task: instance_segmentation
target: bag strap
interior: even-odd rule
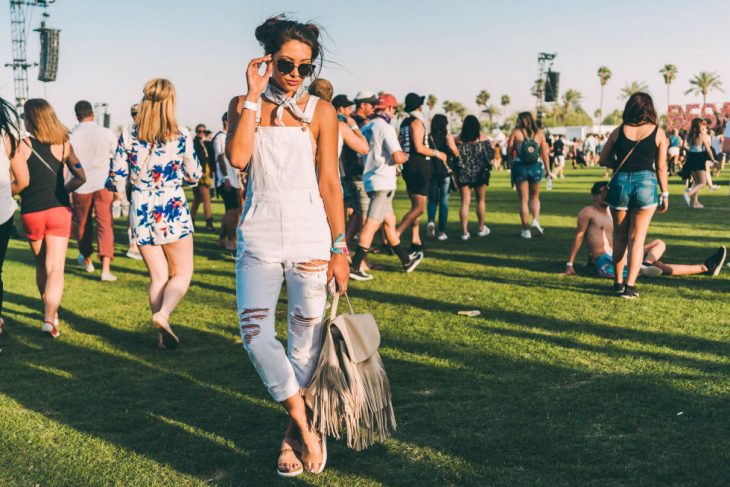
[[[638,145],[643,139],[638,140],[626,155],[621,162],[614,171],[610,181],[609,181],[608,185],[609,187],[611,183],[630,156],[636,148]]]
[[[330,320],[334,320],[337,315],[337,311],[339,303],[340,295],[335,293],[332,300],[330,316]],[[347,303],[349,308],[350,314],[355,314],[351,302],[347,293],[344,294]]]
[[[43,164],[54,176],[57,176],[57,171],[53,169],[49,163],[33,148],[32,143],[27,142],[24,138],[24,142],[28,145],[32,152]],[[65,152],[65,142],[62,148],[62,159],[63,159],[63,152]],[[61,165],[63,165],[63,160],[61,161]]]
[[[150,145],[148,154],[144,161],[142,166],[141,166],[136,178],[133,184],[133,187],[137,187],[141,180],[144,173],[146,172],[148,164],[154,149],[158,146],[156,142],[154,146]]]

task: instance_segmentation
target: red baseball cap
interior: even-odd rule
[[[380,95],[377,105],[374,107],[377,109],[383,109],[391,107],[397,107],[398,103],[396,99],[392,94],[384,93]]]

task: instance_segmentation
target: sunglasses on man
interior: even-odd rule
[[[284,75],[287,75],[293,72],[296,67],[299,77],[306,78],[313,74],[315,69],[315,65],[310,63],[304,63],[297,65],[293,62],[285,59],[281,59],[276,62],[277,68],[280,73]]]

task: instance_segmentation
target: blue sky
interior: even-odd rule
[[[351,95],[362,89],[390,91],[400,99],[408,92],[433,93],[440,99],[458,100],[475,111],[474,98],[479,89],[487,89],[496,103],[503,93],[511,96],[513,110],[534,107],[529,91],[536,76],[536,56],[539,51],[557,52],[554,69],[561,72],[561,92],[572,87],[584,95],[584,106],[590,114],[598,108],[600,92],[595,70],[604,64],[614,71],[605,93],[604,113],[623,104],[618,99],[620,88],[632,80],[647,82],[662,112],[666,104],[666,90],[658,70],[666,63],[676,63],[680,73],[671,91],[674,102],[696,102],[698,98],[684,95],[690,77],[700,71],[717,71],[730,90],[730,63],[724,62],[730,6],[721,0],[706,0],[700,4],[674,0],[540,1],[407,0],[354,2],[350,1],[123,0],[57,0],[49,9],[51,26],[62,28],[59,79],[45,86],[36,80],[37,70],[31,70],[31,96],[47,96],[65,123],[73,125],[73,104],[80,99],[109,103],[113,127],[128,122],[128,106],[139,100],[145,80],[158,76],[170,78],[177,86],[179,120],[188,126],[202,121],[215,129],[230,97],[245,91],[244,66],[262,51],[253,37],[254,28],[268,16],[285,11],[300,19],[314,19],[327,30],[327,63],[321,75],[332,81],[336,92]],[[0,8],[0,66],[11,60],[8,7],[5,1]],[[11,69],[3,67],[0,71],[0,97],[13,97]],[[37,33],[29,32],[28,57],[32,60],[38,57]],[[730,101],[730,94],[714,93],[708,101]],[[38,26],[40,10],[35,10],[30,29]]]

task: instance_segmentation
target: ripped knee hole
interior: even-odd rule
[[[254,323],[255,321],[259,321],[267,318],[269,312],[269,308],[245,308],[240,314],[241,331],[243,340],[245,344],[249,344],[252,342],[253,338],[260,334],[261,328],[259,324]]]

